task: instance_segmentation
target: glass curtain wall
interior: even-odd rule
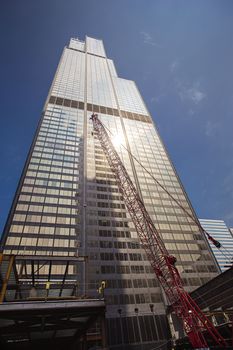
[[[195,214],[147,109],[134,82],[118,77],[112,60],[106,57],[102,41],[87,37],[84,42],[77,39],[71,39],[70,44],[64,50],[53,81],[36,134],[34,138],[6,225],[3,240],[5,253],[32,255],[77,256],[88,255],[88,262],[77,268],[69,266],[69,278],[79,281],[80,293],[96,297],[96,291],[102,280],[106,281],[107,320],[109,336],[110,348],[115,349],[134,344],[136,349],[142,342],[145,349],[152,344],[161,344],[171,336],[165,312],[165,303],[163,295],[138,238],[134,226],[126,209],[115,180],[98,141],[93,134],[90,116],[95,112],[110,132],[114,144],[132,180],[137,187],[150,214],[170,253],[177,257],[177,264],[187,290],[191,291],[216,275],[218,268],[205,240],[194,223],[154,181],[120,144],[125,146],[181,204],[195,218]],[[58,264],[51,273],[57,278],[62,276],[64,265]]]

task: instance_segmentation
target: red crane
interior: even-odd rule
[[[225,341],[187,292],[185,291],[180,274],[175,266],[176,258],[169,254],[161,237],[147,211],[144,204],[128,174],[126,169],[114,147],[103,124],[98,118],[97,114],[93,113],[91,117],[95,134],[97,136],[110,167],[115,176],[118,187],[135,227],[141,243],[147,255],[149,261],[165,293],[168,302],[178,317],[182,320],[184,329],[191,343],[194,348],[204,348],[209,347],[203,335],[203,331],[207,331],[217,345],[224,347],[227,346]]]

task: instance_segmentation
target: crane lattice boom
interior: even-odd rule
[[[206,341],[203,335],[203,331],[207,331],[218,345],[222,346],[226,346],[225,340],[221,336],[206,316],[202,312],[195,302],[185,290],[182,281],[180,274],[175,266],[176,258],[169,254],[161,237],[148,213],[142,200],[141,199],[137,190],[129,176],[107,133],[104,126],[98,118],[97,114],[92,114],[91,118],[93,123],[94,131],[101,145],[110,167],[115,176],[119,189],[132,220],[134,224],[141,243],[145,251],[153,269],[166,295],[168,302],[172,307],[177,316],[181,318],[183,322],[183,327],[190,340],[194,348],[204,348],[208,346]]]

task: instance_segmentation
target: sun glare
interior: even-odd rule
[[[119,134],[116,135],[112,137],[112,142],[115,147],[117,147],[124,143],[123,135]]]

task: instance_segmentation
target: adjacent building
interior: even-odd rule
[[[128,80],[118,77],[113,61],[107,57],[101,40],[86,37],[85,41],[71,39],[69,45],[64,49],[22,174],[5,228],[3,239],[4,251],[9,254],[68,256],[88,256],[88,261],[84,264],[69,267],[69,279],[78,281],[78,293],[95,296],[100,281],[106,281],[107,319],[109,345],[111,349],[131,348],[136,349],[143,345],[143,349],[166,343],[170,336],[170,330],[167,319],[164,297],[156,278],[141,246],[136,232],[99,143],[92,133],[91,113],[95,112],[111,133],[116,148],[132,179],[137,187],[150,214],[168,249],[178,260],[177,265],[187,290],[191,291],[213,278],[219,271],[218,267],[206,240],[199,231],[198,226],[154,181],[120,144],[124,144],[132,153],[180,203],[183,208],[196,220],[196,216],[178,176],[134,81]],[[51,272],[51,281],[60,279],[64,272],[64,266],[61,261]]]
[[[210,243],[210,248],[211,248],[218,263],[222,272],[229,268],[233,263],[233,238],[229,228],[228,228],[223,220],[201,219],[199,219],[200,222],[202,226],[215,240],[219,241],[222,246],[222,247],[218,249],[217,247]]]

